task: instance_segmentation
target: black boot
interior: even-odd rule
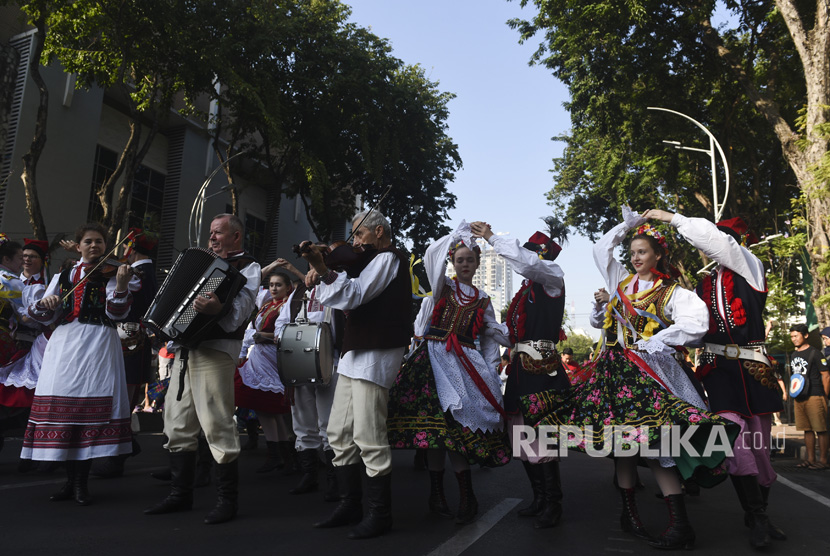
[[[765,548],[771,545],[771,538],[769,532],[769,522],[765,512],[765,506],[760,487],[755,476],[743,476],[729,475],[744,511],[745,525],[751,529],[749,543],[754,549]]]
[[[113,478],[117,478],[122,476],[124,472],[125,462],[129,455],[120,455],[103,458],[103,461],[94,468],[91,472],[93,476],[106,479]]]
[[[459,509],[456,515],[455,523],[459,525],[468,524],[475,520],[478,510],[478,504],[473,490],[470,470],[466,470],[455,474],[459,485],[460,497]]]
[[[430,494],[428,504],[430,512],[436,514],[446,517],[452,517],[453,515],[448,505],[445,495],[443,483],[444,469],[437,471],[429,470],[430,480]]]
[[[255,420],[249,420],[246,422],[247,442],[241,446],[241,450],[247,451],[248,450],[255,450],[258,445],[258,422]]]
[[[286,476],[298,473],[300,470],[300,466],[297,453],[295,449],[293,441],[279,441],[279,453],[284,461],[285,465],[280,474]]]
[[[381,476],[367,477],[367,501],[368,511],[362,520],[348,534],[349,539],[364,539],[377,537],[389,531],[392,526],[391,503],[391,473]]]
[[[427,450],[419,448],[415,450],[415,454],[413,460],[413,465],[414,469],[418,471],[424,471],[427,467]]]
[[[170,453],[171,493],[161,502],[145,510],[144,513],[148,515],[164,514],[192,509],[193,501],[193,492],[196,469],[196,452],[188,451]]]
[[[151,472],[150,475],[154,479],[162,481],[168,481],[172,480],[172,474],[169,468],[164,470]]]
[[[275,441],[266,441],[267,451],[266,459],[262,466],[257,469],[255,473],[267,473],[284,467],[284,463],[280,455],[279,444]]]
[[[297,485],[289,491],[289,494],[297,495],[309,493],[317,490],[318,486],[318,473],[319,459],[316,449],[299,451],[297,456],[299,460],[302,473],[301,479]]]
[[[65,466],[67,477],[67,482],[61,487],[62,488],[50,497],[50,501],[64,501],[73,499],[74,495],[75,469],[75,461],[65,461]]]
[[[324,495],[324,501],[329,502],[339,501],[340,499],[336,472],[333,464],[334,454],[333,450],[329,449],[324,451],[326,462],[326,489]]]
[[[686,510],[684,498],[684,494],[676,494],[664,497],[668,507],[670,520],[669,525],[659,538],[649,541],[649,545],[655,548],[674,550],[680,548],[689,549],[693,548],[695,540],[695,534],[689,522]]]
[[[534,517],[539,515],[542,511],[544,507],[543,482],[543,470],[540,464],[532,464],[528,461],[522,460],[523,466],[530,482],[533,494],[533,499],[530,505],[518,511],[519,517]]]
[[[331,528],[359,523],[363,519],[362,498],[362,479],[363,473],[361,463],[342,466],[335,466],[335,470],[340,494],[340,502],[330,517],[324,521],[313,524],[317,528]]]
[[[554,527],[559,523],[562,513],[562,508],[561,504],[562,498],[561,482],[559,466],[559,462],[554,461],[540,464],[540,466],[543,470],[544,501],[544,507],[534,524],[534,528],[538,529]]]
[[[639,516],[635,498],[635,488],[623,489],[625,488],[619,488],[622,499],[622,514],[620,520],[621,527],[623,531],[633,534],[635,537],[646,540],[652,540],[652,537],[648,534],[643,525]]]
[[[783,532],[784,531],[770,522],[768,517],[768,532],[770,536],[773,540],[787,540],[787,535]],[[764,504],[765,513],[768,506],[768,502],[770,490],[770,487],[759,486],[761,491]]]
[[[195,478],[194,487],[201,488],[210,485],[211,481],[211,473],[214,462],[213,456],[208,442],[205,437],[200,436],[198,442]]]
[[[88,491],[88,480],[91,468],[91,460],[82,460],[75,462],[74,488],[73,490],[74,498],[77,504],[83,506],[87,506],[92,503],[92,499]]]
[[[218,499],[217,504],[213,510],[207,515],[204,521],[207,524],[217,524],[226,522],[231,520],[237,515],[238,507],[238,459],[226,464],[216,464],[217,471]]]

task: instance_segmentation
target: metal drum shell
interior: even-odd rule
[[[286,385],[317,384],[328,385],[331,380],[334,365],[333,344],[333,338],[330,325],[326,323],[289,323],[284,328],[279,339],[277,354],[277,365],[281,380]],[[302,332],[301,339],[297,339],[298,332]]]

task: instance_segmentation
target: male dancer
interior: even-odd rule
[[[519,401],[521,396],[552,389],[567,390],[570,386],[570,380],[561,362],[555,346],[559,342],[565,305],[564,272],[554,261],[562,248],[541,232],[535,232],[523,246],[518,240],[494,235],[488,224],[474,221],[471,226],[474,235],[488,241],[497,253],[509,261],[516,272],[525,278],[521,287],[512,300],[507,313],[506,324],[513,353],[504,396],[505,411],[508,415],[508,432],[515,448],[514,436],[524,424]],[[534,443],[535,453],[515,452],[521,460],[532,486],[534,498],[530,505],[517,513],[523,517],[537,517],[533,527],[539,529],[557,526],[562,514],[562,492],[558,458],[545,457],[538,452],[539,443]]]
[[[747,224],[739,217],[714,223],[702,218],[689,218],[658,209],[651,209],[642,214],[643,218],[660,220],[671,224],[694,246],[719,265],[697,286],[697,293],[709,307],[711,327],[703,339],[705,348],[697,374],[707,391],[711,410],[741,425],[741,434],[734,446],[734,456],[727,460],[728,469],[745,514],[745,524],[751,528],[750,543],[755,549],[771,545],[771,539],[786,540],[784,532],[770,523],[766,513],[770,488],[777,476],[770,463],[770,439],[772,414],[783,410],[782,395],[766,354],[764,324],[762,316],[767,294],[763,263],[742,244],[742,238],[748,236]]]
[[[310,246],[303,256],[313,266],[306,279],[309,288],[317,284],[316,297],[323,306],[348,311],[338,371],[338,379],[328,426],[328,438],[334,453],[333,463],[342,500],[329,519],[314,525],[321,528],[336,527],[359,522],[347,536],[353,540],[380,536],[391,528],[391,449],[388,443],[386,422],[389,388],[393,385],[401,364],[404,351],[411,338],[412,322],[408,260],[404,253],[392,246],[389,221],[377,211],[358,214],[353,220],[354,246],[375,247],[377,251],[363,270],[337,273],[326,267],[320,248],[306,241],[301,247]],[[363,516],[361,459],[367,469],[368,513]]]
[[[234,421],[234,373],[246,325],[254,309],[261,278],[261,266],[242,250],[244,227],[237,215],[219,214],[211,221],[209,249],[238,269],[246,279],[245,285],[233,300],[231,310],[216,323],[208,337],[197,348],[188,350],[187,368],[182,368],[182,349],[177,350],[170,392],[165,401],[164,432],[169,439],[166,446],[170,452],[172,477],[171,492],[165,500],[146,510],[144,514],[161,514],[192,509],[199,433],[203,429],[213,457],[217,463],[218,503],[205,519],[206,524],[222,523],[235,518],[238,507],[238,459],[240,444]],[[222,310],[222,302],[211,292],[208,298],[198,297],[193,304],[194,311],[217,316]],[[184,387],[180,401],[175,394],[183,373]]]

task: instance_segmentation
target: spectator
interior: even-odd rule
[[[804,431],[804,438],[806,449],[806,460],[796,467],[813,470],[821,470],[828,469],[827,453],[828,449],[828,436],[826,423],[827,403],[825,397],[830,391],[830,372],[825,358],[819,351],[807,344],[808,329],[805,324],[798,324],[790,327],[790,336],[795,348],[791,356],[791,366],[792,380],[796,380],[796,375],[800,375],[805,382],[802,391],[795,399],[795,417],[797,430]],[[815,448],[816,438],[818,436],[820,460],[816,463]]]
[[[820,333],[822,341],[824,346],[823,352],[826,359],[830,354],[830,326],[829,326],[822,329]]]
[[[569,377],[569,378],[576,372],[580,369],[579,363],[575,360],[572,348],[566,346],[561,352],[561,361],[564,368]]]

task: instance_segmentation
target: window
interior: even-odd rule
[[[128,208],[127,223],[129,227],[159,229],[166,176],[144,166],[139,166],[135,174]],[[96,150],[96,154],[88,214],[88,222],[100,222],[103,217],[103,208],[95,191],[112,175],[117,164],[118,154],[99,145]],[[117,193],[115,193],[113,202],[117,202]]]
[[[260,251],[264,244],[266,223],[264,219],[257,218],[251,214],[246,212],[245,223],[244,250],[256,256]]]

